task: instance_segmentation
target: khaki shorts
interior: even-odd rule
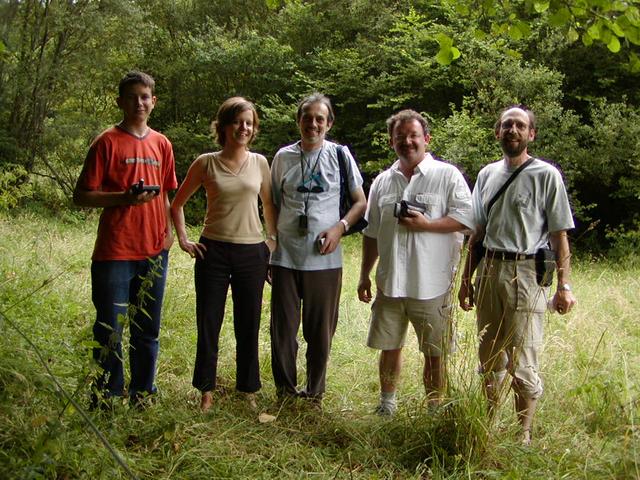
[[[500,377],[508,371],[513,377],[514,386],[524,397],[537,398],[543,393],[543,385],[539,373],[539,353],[543,340],[543,323],[549,289],[537,285],[534,260],[519,260],[483,259],[478,268],[476,287],[477,324],[479,339],[479,355],[482,371],[487,374],[491,373]]]
[[[451,293],[447,292],[439,297],[427,300],[419,300],[407,298],[394,298],[388,297],[378,291],[372,307],[372,314],[367,342],[367,346],[381,350],[394,350],[402,348],[404,345],[409,322],[413,325],[418,339],[419,348],[425,355],[437,357],[443,355],[452,345],[452,316]]]

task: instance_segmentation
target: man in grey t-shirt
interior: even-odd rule
[[[535,159],[522,170],[512,183],[497,200],[488,215],[486,206],[515,170],[530,159],[527,145],[536,138],[535,117],[531,111],[522,107],[509,107],[502,112],[495,126],[496,137],[500,142],[504,155],[503,159],[486,166],[479,173],[472,197],[476,229],[470,240],[469,253],[464,270],[459,296],[460,306],[467,311],[477,304],[477,319],[479,335],[479,356],[490,415],[499,400],[503,381],[508,371],[511,376],[516,410],[523,432],[523,442],[528,445],[531,440],[531,426],[537,402],[543,391],[539,370],[538,356],[542,342],[542,324],[548,301],[549,287],[539,286],[536,276],[536,252],[550,243],[557,266],[557,290],[550,302],[560,314],[568,313],[576,302],[569,283],[570,267],[570,253],[566,231],[574,227],[566,191],[559,171],[548,163]],[[486,252],[482,260],[476,258],[473,246],[482,237]],[[477,290],[475,294],[471,278],[477,266],[479,271],[476,281]]]
[[[339,217],[340,185],[340,170],[338,160],[338,145],[325,139],[327,133],[333,125],[334,115],[330,100],[322,94],[314,94],[305,98],[299,103],[297,117],[301,140],[278,151],[274,157],[271,169],[273,198],[278,213],[277,230],[277,247],[271,256],[272,280],[271,328],[272,368],[278,397],[299,396],[309,398],[319,403],[325,390],[326,369],[332,339],[336,328],[342,276],[342,257],[340,242],[342,235],[364,215],[366,200],[362,186],[363,181],[354,160],[347,149],[343,149],[349,192],[354,204],[344,217]],[[301,320],[304,338],[307,343],[307,380],[305,389],[298,391],[296,360],[298,347],[297,334]]]

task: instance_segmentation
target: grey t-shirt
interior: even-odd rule
[[[560,172],[553,166],[537,158],[523,170],[493,206],[487,223],[487,205],[494,195],[507,180],[516,168],[510,167],[506,160],[502,159],[486,166],[480,171],[472,195],[473,211],[476,224],[487,227],[483,246],[493,250],[533,254],[540,248],[547,245],[550,233],[575,228],[566,190]]]
[[[324,140],[322,148],[309,152],[302,153],[300,142],[281,148],[274,157],[271,168],[273,200],[278,212],[278,240],[277,249],[271,254],[271,264],[288,268],[307,271],[342,268],[342,255],[340,246],[332,254],[320,255],[316,243],[319,233],[333,226],[339,221],[340,175],[337,153],[338,144]],[[344,149],[349,188],[352,191],[362,186],[363,181],[355,162],[348,149]],[[299,231],[299,218],[304,215],[307,217],[307,232],[302,236]],[[308,192],[300,192],[298,187],[304,187]]]

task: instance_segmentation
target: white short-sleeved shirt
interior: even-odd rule
[[[562,231],[574,228],[574,223],[566,190],[560,172],[553,166],[544,161],[536,159],[524,169],[491,208],[488,224],[486,208],[490,200],[518,167],[510,167],[507,160],[503,159],[486,166],[480,171],[472,195],[474,217],[476,224],[487,227],[483,245],[489,249],[493,250],[531,254],[535,253],[539,248],[547,246],[550,232]]]
[[[430,219],[437,219],[448,216],[470,228],[474,227],[471,205],[471,193],[461,173],[455,166],[435,159],[429,154],[418,164],[409,182],[399,169],[399,160],[376,178],[370,190],[366,217],[369,223],[363,234],[377,240],[379,258],[376,274],[376,286],[388,297],[406,297],[425,300],[438,297],[451,288],[453,278],[459,263],[463,235],[457,232],[451,233],[416,232],[398,224],[398,220],[394,215],[394,205],[401,200],[406,200],[424,205],[426,209],[425,215]]]
[[[291,269],[309,271],[342,268],[342,252],[340,246],[331,254],[320,255],[316,243],[319,233],[333,226],[339,221],[340,175],[337,153],[338,144],[324,140],[322,148],[309,152],[302,152],[300,142],[284,147],[278,151],[274,157],[271,168],[273,200],[278,212],[278,238],[277,247],[271,256],[271,264]],[[350,192],[361,187],[363,183],[362,177],[353,158],[347,149],[343,148]],[[306,214],[308,229],[306,235],[300,235],[298,228],[300,216]],[[298,192],[300,186],[310,189],[321,187],[321,192]]]

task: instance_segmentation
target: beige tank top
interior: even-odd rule
[[[270,188],[270,174],[268,162],[265,157],[257,153],[249,152],[245,162],[237,173],[232,172],[220,161],[217,152],[201,155],[197,160],[204,163],[206,174],[203,184],[206,190],[207,202],[207,210],[202,235],[208,239],[243,244],[261,243],[264,239],[262,224],[260,220],[258,208],[258,196],[261,188]]]

